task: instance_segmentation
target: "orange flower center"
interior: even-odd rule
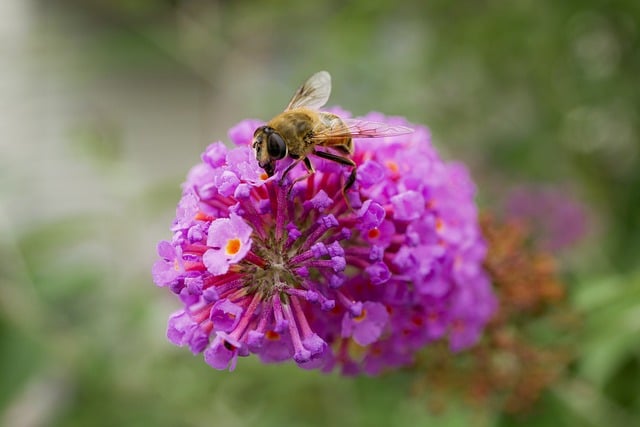
[[[422,317],[418,316],[419,315],[414,315],[411,319],[412,323],[416,326],[419,327],[423,325],[423,321]]]
[[[362,309],[362,314],[354,318],[354,320],[359,322],[365,319],[366,315],[366,310],[364,309]]]
[[[397,174],[399,171],[399,167],[397,163],[393,161],[387,161],[385,164],[392,173]]]
[[[228,256],[229,255],[234,255],[238,253],[241,247],[241,241],[237,238],[233,238],[228,241],[225,250]]]
[[[372,228],[368,233],[368,237],[371,239],[375,239],[379,237],[380,236],[380,232],[378,228]]]
[[[215,220],[215,217],[212,216],[205,213],[201,211],[200,211],[196,213],[194,217],[195,220],[206,221],[211,221]]]
[[[265,333],[265,337],[270,340],[274,341],[280,339],[280,335],[277,332],[270,330]]]

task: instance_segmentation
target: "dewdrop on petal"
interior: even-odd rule
[[[228,132],[235,148],[216,143],[210,145],[187,177],[172,228],[173,238],[158,245],[159,259],[153,267],[154,282],[177,295],[182,308],[168,318],[167,338],[174,344],[188,347],[195,354],[203,353],[206,363],[217,369],[235,369],[238,358],[255,354],[266,364],[292,360],[302,368],[329,371],[337,367],[345,374],[373,374],[414,363],[416,353],[435,341],[446,339],[454,352],[475,345],[496,305],[489,280],[481,266],[486,247],[479,230],[473,185],[463,164],[443,164],[431,143],[427,128],[409,125],[405,120],[373,113],[361,119],[414,128],[414,133],[373,140],[355,139],[355,152],[352,157],[358,168],[356,182],[344,198],[342,190],[350,171],[340,165],[319,159],[314,160],[315,173],[289,187],[290,183],[307,173],[301,168],[292,168],[282,186],[277,182],[288,161],[284,160],[270,179],[259,166],[250,145],[258,120],[243,121]]]

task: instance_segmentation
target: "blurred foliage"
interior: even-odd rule
[[[640,6],[634,0],[584,1],[407,1],[359,0],[347,2],[148,0],[8,0],[3,10],[2,77],[7,89],[0,157],[0,422],[1,426],[165,425],[431,425],[633,425],[640,417],[640,185],[640,85]],[[429,125],[443,157],[465,160],[476,179],[482,205],[498,210],[506,191],[516,184],[563,185],[588,206],[593,226],[585,244],[558,257],[567,285],[567,300],[582,320],[580,330],[570,337],[576,358],[527,416],[477,410],[455,400],[443,414],[430,413],[427,399],[409,394],[416,372],[407,371],[376,378],[351,379],[302,371],[293,366],[262,366],[253,358],[241,360],[235,373],[218,372],[166,342],[163,328],[176,303],[152,285],[149,272],[156,242],[166,237],[182,179],[208,141],[226,138],[226,129],[245,117],[269,118],[283,108],[294,89],[310,74],[323,68],[332,72],[334,92],[330,101],[360,115],[374,109]]]

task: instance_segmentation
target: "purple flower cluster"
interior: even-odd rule
[[[281,187],[279,171],[270,179],[258,165],[250,145],[253,133],[261,122],[246,120],[230,130],[229,137],[238,146],[229,150],[220,142],[208,146],[201,161],[188,175],[172,229],[173,240],[158,244],[159,259],[152,270],[156,285],[170,288],[180,299],[184,307],[169,318],[167,336],[175,345],[188,346],[194,354],[203,353],[206,362],[216,369],[234,369],[238,357],[255,353],[265,364],[293,359],[302,368],[329,371],[338,366],[344,374],[371,374],[413,363],[415,353],[434,341],[446,338],[454,352],[475,344],[496,305],[488,278],[481,266],[486,248],[479,231],[473,185],[463,164],[444,164],[431,145],[429,131],[417,126],[413,134],[369,140],[356,140],[353,159],[358,166],[356,183],[344,198],[341,190],[350,171],[341,165],[313,157],[316,173],[290,187],[292,181],[306,173],[301,166],[293,169]],[[373,113],[362,119],[406,126],[406,121]],[[288,165],[284,159],[278,165],[280,172]]]
[[[588,215],[585,206],[573,196],[570,192],[560,188],[530,185],[524,185],[513,188],[508,197],[505,210],[510,218],[521,220],[531,227],[535,236],[540,242],[541,246],[550,251],[557,252],[575,245],[587,234],[588,224]]]

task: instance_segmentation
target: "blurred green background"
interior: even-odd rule
[[[479,425],[627,426],[640,424],[640,44],[640,3],[634,0],[502,1],[402,1],[362,0],[349,2],[146,0],[2,0],[0,12],[0,426],[172,426]],[[561,256],[561,269],[570,288],[570,302],[584,320],[575,341],[577,359],[527,416],[513,417],[487,407],[483,412],[454,399],[443,415],[430,414],[425,396],[410,393],[415,377],[410,370],[377,378],[348,378],[303,371],[292,365],[262,366],[253,358],[240,360],[236,373],[218,372],[165,340],[166,317],[179,306],[168,291],[155,288],[150,276],[157,240],[167,239],[182,181],[208,142],[226,139],[227,129],[244,118],[268,119],[282,110],[296,87],[309,75],[324,68],[334,76],[331,103],[360,114],[375,110],[429,125],[442,156],[467,162],[478,185],[480,204],[497,210],[512,187],[519,184],[559,187],[587,205],[590,227],[584,243]]]

